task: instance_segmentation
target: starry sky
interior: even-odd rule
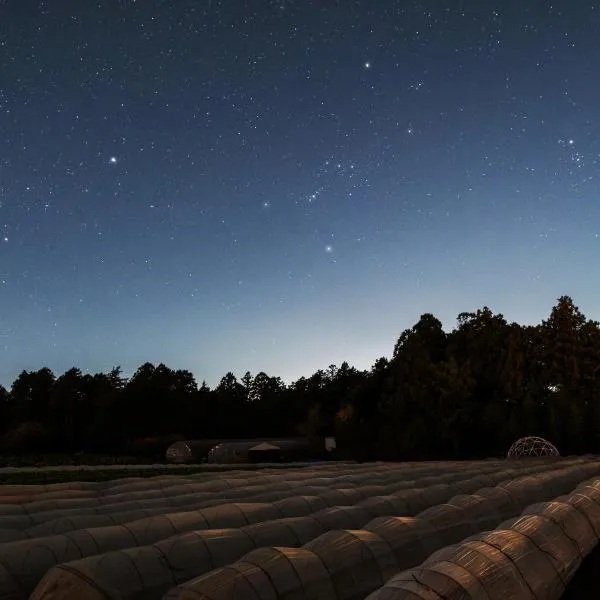
[[[121,365],[126,376],[146,361],[187,369],[213,386],[227,372],[263,371],[290,381],[344,360],[362,369],[391,354],[398,335],[430,311],[451,331],[459,313],[487,305],[510,320],[532,324],[546,317],[559,295],[569,294],[589,318],[600,318],[600,275],[594,273],[600,251],[600,3],[581,0],[336,0],[0,0],[0,383],[8,386],[20,371],[49,367],[59,374],[74,365],[89,373]]]

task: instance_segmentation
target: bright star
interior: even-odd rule
[[[326,245],[325,247],[325,251],[328,253],[332,253],[333,249],[331,245]]]
[[[366,69],[370,69],[371,67],[371,63],[370,61],[366,61],[364,64],[364,68]]]
[[[109,163],[112,164],[117,164],[118,160],[117,161],[117,157],[113,156],[112,155],[109,159]]]

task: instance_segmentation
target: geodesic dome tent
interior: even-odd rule
[[[548,441],[540,437],[532,436],[527,436],[519,439],[511,445],[507,455],[507,459],[515,459],[529,457],[537,457],[560,456],[560,453],[554,445]]]

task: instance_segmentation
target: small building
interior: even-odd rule
[[[306,438],[261,438],[257,439],[189,440],[178,441],[170,445],[166,452],[166,460],[171,463],[186,464],[207,462],[217,464],[266,463],[273,462],[290,462],[331,459],[335,453],[335,438],[326,438],[316,441],[310,441]]]
[[[254,446],[248,450],[248,454],[249,462],[254,463],[273,463],[282,462],[283,455],[281,447],[267,442],[263,442]]]
[[[331,453],[335,451],[337,447],[336,441],[336,437],[325,437],[324,443],[325,447],[325,451],[328,453]]]
[[[290,462],[308,460],[317,457],[314,449],[306,438],[294,438],[272,439],[266,439],[244,440],[219,443],[210,450],[208,457],[208,463],[222,463],[279,462]]]

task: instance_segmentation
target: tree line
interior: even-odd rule
[[[75,367],[56,377],[49,368],[21,372],[8,390],[0,386],[0,442],[4,453],[51,452],[88,452],[120,454],[134,447],[163,452],[169,441],[178,439],[279,437],[305,435],[314,440],[327,435],[336,436],[340,456],[362,460],[379,459],[415,460],[420,459],[477,458],[503,455],[514,440],[522,435],[539,435],[552,441],[563,454],[600,452],[600,323],[586,318],[568,296],[560,297],[547,319],[534,326],[507,322],[503,315],[486,308],[459,314],[456,328],[447,334],[436,316],[424,313],[413,327],[402,332],[393,349],[392,358],[379,358],[370,370],[358,370],[343,362],[286,385],[280,377],[247,373],[239,379],[229,371],[213,390],[203,382],[199,387],[190,371],[145,363],[127,380],[118,367],[107,373],[85,374]]]

